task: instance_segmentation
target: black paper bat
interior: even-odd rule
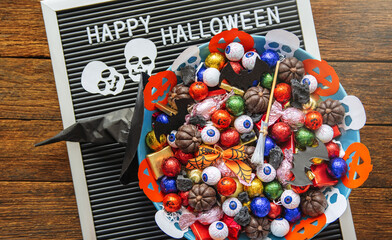
[[[310,169],[310,167],[312,164],[311,159],[315,158],[319,158],[325,160],[329,160],[328,153],[328,152],[325,146],[321,141],[317,139],[318,142],[318,146],[313,148],[314,147],[307,147],[304,151],[300,151],[296,154],[294,154],[294,160],[293,162],[294,166],[291,170],[295,177],[294,181],[289,182],[295,186],[306,186],[312,184],[314,184],[309,179],[306,174],[306,169]]]
[[[165,124],[165,123],[158,122],[156,121],[153,128],[155,133],[155,135],[159,140],[159,136],[163,134],[167,135],[168,134],[173,130],[177,130],[185,121],[185,117],[188,113],[187,109],[189,104],[190,105],[195,101],[191,98],[185,98],[181,99],[175,100],[177,106],[178,112],[177,114],[170,117],[169,118],[169,123]]]
[[[272,73],[272,72],[267,63],[263,61],[258,58],[256,58],[256,60],[255,65],[253,70],[249,72],[249,71],[245,69],[240,71],[239,75],[234,71],[231,65],[232,64],[227,64],[222,70],[220,76],[220,81],[221,83],[223,79],[225,79],[229,82],[232,87],[236,87],[241,89],[245,91],[250,87],[251,87],[256,79],[258,82],[261,78],[262,74],[267,73]]]

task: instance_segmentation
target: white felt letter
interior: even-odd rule
[[[180,41],[180,38],[182,38],[186,41],[188,41],[187,37],[183,28],[182,25],[178,24],[180,25],[177,25],[177,43],[181,42]]]
[[[250,22],[252,20],[249,18],[245,18],[245,15],[249,15],[251,13],[248,11],[244,12],[241,12],[240,15],[241,23],[243,31],[244,30],[252,29],[253,28],[250,24],[250,26],[246,26],[246,23]]]
[[[99,30],[97,25],[95,25],[94,28],[95,32],[93,33],[90,32],[90,27],[87,27],[86,29],[88,37],[89,43],[90,44],[92,44],[92,37],[95,37],[98,43],[99,41],[100,43]]]
[[[173,34],[172,27],[169,27],[169,33],[167,34],[165,34],[165,32],[163,28],[161,28],[161,33],[162,37],[163,45],[167,45],[166,38],[166,37],[170,37],[171,43],[174,44],[174,38]]]
[[[149,30],[148,25],[151,17],[149,16],[151,15],[147,15],[146,20],[143,19],[143,17],[139,17],[139,18],[143,25],[145,29],[145,32],[148,33],[149,33]]]
[[[105,42],[106,41],[106,37],[109,37],[111,41],[112,39],[113,41],[113,37],[110,30],[109,26],[107,24],[103,24],[102,40],[102,42]]]
[[[264,23],[260,23],[259,20],[263,20],[264,18],[264,16],[259,16],[259,13],[263,13],[264,11],[264,9],[258,9],[254,11],[254,15],[255,19],[256,27],[264,27],[267,25]]]
[[[229,15],[228,18],[225,16],[223,16],[223,19],[226,26],[226,29],[231,30],[233,28],[238,28],[238,14],[234,14],[234,19],[232,15]]]
[[[203,22],[201,21],[199,21],[199,24],[200,34],[202,38],[206,38],[212,36],[209,34],[204,34],[203,26]]]
[[[189,23],[187,23],[187,25],[189,37],[190,40],[196,40],[200,38],[201,37],[197,36],[193,37],[192,33],[191,24]]]
[[[269,25],[272,25],[272,19],[273,17],[276,23],[280,23],[280,19],[278,9],[276,5],[274,8],[275,12],[275,15],[273,12],[270,8],[267,8],[267,13]]]
[[[128,30],[129,36],[132,37],[133,35],[132,30],[136,29],[138,25],[138,21],[136,19],[132,18],[131,19],[127,19],[126,22]],[[130,23],[133,22],[133,24]]]
[[[125,26],[126,27],[124,22],[122,21],[116,21],[113,23],[116,37],[116,39],[120,39],[120,32],[123,32],[125,30]]]
[[[222,21],[218,18],[214,17],[216,18],[213,18],[210,22],[210,29],[213,34],[216,35],[223,31],[223,26]],[[219,26],[219,27],[218,31],[215,31],[214,26],[215,22],[217,22]]]

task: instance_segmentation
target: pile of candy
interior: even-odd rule
[[[168,96],[168,105],[157,106],[159,110],[153,116],[153,130],[146,135],[146,144],[155,152],[146,156],[154,170],[155,178],[160,180],[160,188],[164,195],[163,202],[164,210],[170,212],[183,211],[179,221],[181,229],[195,226],[195,221],[208,227],[208,236],[199,236],[200,238],[225,239],[238,239],[239,234],[244,231],[250,239],[260,239],[266,237],[270,232],[277,237],[284,237],[289,231],[289,222],[294,222],[307,215],[314,217],[323,214],[328,204],[321,188],[337,184],[339,178],[346,174],[348,166],[340,154],[341,147],[332,140],[341,134],[337,126],[343,119],[345,110],[339,101],[330,99],[323,101],[314,93],[319,83],[313,75],[305,75],[304,64],[295,57],[282,58],[274,49],[258,52],[254,49],[247,49],[239,42],[233,42],[226,46],[224,54],[217,52],[211,53],[198,67],[183,67],[181,71],[182,83],[172,88]],[[272,106],[268,124],[268,134],[265,138],[264,163],[260,164],[251,161],[258,138],[262,137],[263,133],[259,133],[261,124],[265,119],[271,91],[275,66],[280,61],[276,87],[273,91],[274,102]]]

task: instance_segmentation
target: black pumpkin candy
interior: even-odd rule
[[[323,214],[326,209],[328,205],[326,198],[323,193],[319,190],[310,190],[301,195],[301,209],[304,214],[313,217],[319,216],[319,215]]]
[[[195,184],[192,188],[189,193],[188,199],[189,205],[197,211],[204,211],[209,210],[214,206],[217,201],[216,195],[216,191],[211,187],[204,183],[200,184]]]
[[[294,79],[301,80],[303,77],[305,73],[304,65],[303,65],[302,61],[301,61],[294,57],[290,57],[283,60],[280,64],[278,77],[282,80],[289,84],[292,79]]]
[[[341,104],[338,100],[327,99],[319,104],[318,108],[316,110],[322,114],[323,118],[323,123],[333,126],[339,123],[341,123],[344,117],[345,111],[344,107]]]
[[[248,89],[245,94],[244,97],[245,102],[247,110],[250,113],[264,113],[267,109],[270,95],[270,91],[266,88],[264,88],[260,86],[256,86]]]
[[[182,125],[178,130],[175,137],[176,137],[175,143],[178,147],[180,149],[185,153],[192,153],[197,151],[199,146],[202,142],[201,138],[201,134],[196,126],[190,124],[188,125]]]
[[[261,218],[253,217],[252,215],[249,225],[245,228],[245,232],[247,236],[251,239],[261,239],[265,238],[269,234],[270,228],[270,220],[269,222],[268,218]]]
[[[178,84],[172,88],[168,95],[168,103],[170,106],[171,107],[176,110],[178,109],[176,104],[175,101],[176,100],[188,98],[192,98],[191,97],[189,94],[189,87],[186,86],[182,84]]]

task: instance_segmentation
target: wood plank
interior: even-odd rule
[[[365,61],[369,60],[376,61],[392,61],[391,36],[390,27],[392,23],[392,15],[388,13],[392,12],[392,2],[389,0],[380,0],[372,1],[370,5],[368,1],[354,0],[345,1],[333,0],[326,1],[320,0],[311,0],[313,14],[321,55],[324,60]]]
[[[0,74],[0,105],[2,110],[0,113],[0,118],[15,119],[40,119],[61,120],[56,89],[50,60],[40,59],[0,58]],[[345,88],[349,94],[357,96],[361,99],[365,107],[367,114],[367,124],[392,124],[392,104],[392,89],[384,86],[389,86],[392,76],[392,72],[385,69],[391,69],[392,63],[363,63],[331,62],[340,78],[341,83]]]
[[[25,182],[0,182],[0,190],[2,194],[0,194],[0,210],[2,214],[0,214],[0,239],[80,239],[82,238],[75,197],[72,183]]]
[[[374,0],[370,6],[367,1],[355,0],[340,1],[338,0],[329,1],[317,0],[311,0],[315,25],[321,52],[321,56],[325,59],[340,60],[354,60],[391,61],[392,57],[390,45],[392,37],[389,28],[392,22],[392,15],[388,13],[392,12],[392,3],[388,0]],[[0,56],[49,57],[45,30],[39,0],[21,0],[17,1],[7,0],[2,0],[1,4],[0,19],[0,28],[2,29],[0,41]],[[354,50],[359,50],[354,54]]]
[[[392,188],[359,188],[352,191],[349,198],[357,237],[358,240],[377,239],[391,239],[392,231],[391,225],[392,223],[392,216],[390,213],[392,210],[392,205],[390,202],[390,197],[392,193]]]
[[[0,168],[0,180],[6,181],[10,180],[21,181],[72,181],[71,177],[66,148],[64,143],[57,143],[41,147],[35,148],[33,144],[53,136],[62,129],[61,121],[42,121],[34,120],[30,121],[14,120],[0,120],[0,137],[4,142],[2,151],[0,151],[0,157],[2,164],[2,168]],[[388,187],[392,186],[392,178],[385,177],[389,175],[389,168],[385,168],[389,163],[389,158],[392,154],[392,149],[384,146],[389,146],[392,139],[392,126],[365,126],[361,131],[361,141],[370,149],[374,169],[364,186],[369,187]]]

